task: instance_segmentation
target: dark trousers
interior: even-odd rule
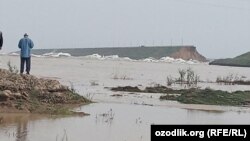
[[[22,58],[21,56],[21,64],[20,73],[23,73],[24,71],[24,66],[26,63],[26,70],[27,74],[29,74],[31,65],[31,57],[27,58]]]

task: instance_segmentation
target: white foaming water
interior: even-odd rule
[[[31,54],[32,57],[36,57],[41,58],[46,56],[40,55]]]
[[[126,61],[133,61],[150,62],[156,63],[161,62],[167,63],[184,64],[191,64],[189,65],[195,64],[199,64],[203,63],[196,60],[184,60],[180,58],[176,59],[169,57],[163,57],[159,59],[159,60],[152,57],[144,58],[146,59],[135,60],[128,57],[119,57],[118,55],[102,56],[98,54],[93,54],[91,55],[83,56],[81,57],[89,59],[104,60],[109,60]],[[69,53],[65,53],[61,52],[57,53],[53,52],[49,52],[41,55],[31,54],[32,57],[42,58],[47,57],[56,57],[54,58],[63,57],[71,57],[73,56]],[[9,53],[8,55],[13,56],[19,56],[19,54],[14,52],[13,53]]]
[[[159,61],[166,62],[170,63],[175,61],[175,59],[170,57],[163,57],[160,59],[161,60]]]
[[[119,56],[117,55],[113,55],[109,56],[105,56],[105,59],[119,59]]]
[[[95,59],[103,60],[103,57],[101,55],[97,54],[93,54],[91,55],[85,56],[86,58]]]
[[[46,53],[41,56],[54,57],[69,57],[72,55],[68,53],[64,53],[60,52],[59,53],[49,52],[51,53]]]
[[[31,54],[32,57],[42,58],[45,57],[71,57],[71,54],[67,53],[58,52],[60,53],[49,52],[51,53],[46,53],[42,55]],[[13,56],[18,56],[21,54],[14,52],[10,53],[6,54],[8,55]],[[0,55],[7,55],[4,53],[2,54]]]
[[[120,57],[117,55],[103,56],[102,56],[98,54],[91,54],[93,55],[83,56],[83,58],[95,59],[100,60],[118,60],[133,61],[137,61],[135,60],[134,60],[128,57]]]
[[[7,55],[14,56],[19,56],[19,54],[14,52],[10,53]]]
[[[162,57],[162,58],[158,60],[152,57],[148,57],[150,58],[143,59],[139,61],[148,62],[155,62],[153,63],[162,62],[167,63],[182,64],[191,64],[189,65],[196,64],[202,64],[202,62],[198,62],[200,61],[189,59],[191,60],[184,60],[180,58],[176,59],[169,57]]]
[[[98,54],[94,54],[92,55],[84,56],[84,58],[87,58],[101,60],[117,60],[134,61],[151,62],[157,63],[158,62],[172,63],[187,64],[198,64],[203,63],[196,60],[192,60],[192,59],[187,61],[180,58],[179,59],[175,59],[170,57],[162,57],[162,58],[158,60],[152,57],[150,57],[143,59],[138,60],[134,60],[128,57],[120,57],[117,55],[106,56],[102,56]]]
[[[149,58],[143,59],[140,61],[149,62],[158,62],[158,60],[156,60],[156,59],[152,57],[147,57]]]

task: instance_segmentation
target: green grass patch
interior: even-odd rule
[[[250,52],[248,52],[246,53],[241,55],[234,58],[220,59],[213,61],[208,64],[212,65],[216,65],[229,66],[233,66],[246,67],[250,67]]]
[[[174,97],[170,97],[169,94],[164,95],[159,98],[162,100],[175,100],[181,103],[190,104],[197,104],[216,105],[222,105],[239,106],[243,106],[250,105],[250,91],[238,91],[230,93],[225,91],[208,89],[203,90],[197,89],[198,90],[189,91],[182,91],[179,96]]]

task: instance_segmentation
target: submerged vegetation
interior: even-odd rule
[[[200,80],[200,76],[191,68],[186,68],[188,69],[178,69],[178,75],[180,75],[176,78],[175,78],[170,75],[168,75],[166,80],[167,86],[172,86],[173,84],[177,84],[185,87],[186,88],[197,88],[198,83],[203,82],[214,83],[228,85],[250,85],[250,81],[249,79],[248,81],[246,76],[230,73],[228,75],[224,76],[217,76],[216,80],[208,82],[209,81],[204,81]]]
[[[13,73],[17,74],[19,71],[15,65],[14,67],[11,63],[11,61],[8,61],[7,66],[8,66],[8,70],[12,73]]]
[[[134,79],[129,77],[125,74],[121,75],[121,74],[116,73],[112,75],[112,79],[117,80],[132,80]]]
[[[240,76],[236,74],[232,74],[232,73],[226,76],[220,77],[222,76],[218,76],[216,80],[216,83],[220,84],[231,85],[250,85],[250,81],[248,80],[244,80],[247,78],[244,76]]]
[[[27,104],[29,105],[28,110],[32,113],[46,114],[61,115],[72,115],[76,114],[81,115],[85,115],[85,113],[77,113],[71,110],[73,108],[79,105],[79,106],[85,104],[90,103],[90,100],[87,99],[82,96],[81,96],[73,91],[69,90],[68,92],[63,94],[59,94],[59,93],[54,95],[52,94],[42,94],[38,91],[34,90],[33,89],[29,95],[30,99],[29,103],[28,103],[24,100],[20,100],[20,106],[25,106],[23,105]]]
[[[163,86],[157,85],[159,86],[150,87],[146,87],[146,88],[142,90],[137,87],[133,87],[129,86],[121,87],[111,88],[112,91],[121,91],[132,92],[153,93],[161,93],[165,94],[160,97],[161,100],[172,100],[187,104],[198,104],[217,105],[221,105],[242,106],[250,106],[250,91],[238,91],[230,93],[225,91],[218,90],[214,90],[207,88],[202,90],[202,89],[193,88],[176,90]]]
[[[96,114],[95,120],[96,118],[96,122],[100,120],[99,117],[101,117],[101,121],[109,124],[112,124],[113,119],[114,121],[115,114],[111,108],[110,110],[104,113],[97,115]]]
[[[221,105],[240,106],[250,106],[250,91],[238,91],[230,93],[225,91],[217,90],[213,90],[208,88],[203,90],[199,89],[192,89],[184,90],[180,91],[179,95],[176,95],[166,94],[160,97],[161,100],[174,100],[182,103],[189,104],[197,104],[216,105]]]
[[[177,84],[184,85],[190,88],[191,87],[196,87],[199,81],[199,75],[195,73],[192,69],[193,68],[188,68],[186,69],[179,69],[178,71],[179,77],[177,78],[175,78],[170,75],[167,78],[167,86],[171,86],[173,84]]]

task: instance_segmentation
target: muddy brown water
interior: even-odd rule
[[[58,117],[56,118],[48,116],[34,115],[12,115],[0,114],[3,119],[2,123],[0,125],[0,139],[4,141],[52,141],[60,140],[78,141],[87,140],[100,141],[98,140],[107,141],[115,141],[119,140],[124,141],[150,141],[150,125],[153,124],[250,124],[250,112],[229,112],[207,111],[192,110],[176,108],[170,108],[162,106],[147,106],[128,104],[100,103],[96,103],[76,109],[80,111],[91,113],[91,116],[79,117]]]
[[[152,63],[140,62],[118,61],[108,60],[104,61],[81,58],[32,58],[32,74],[42,77],[54,78],[69,86],[71,82],[80,94],[99,102],[75,109],[78,111],[83,111],[92,115],[83,117],[55,117],[39,115],[7,114],[0,113],[0,141],[63,141],[61,140],[76,141],[88,140],[95,141],[150,141],[150,125],[153,124],[250,124],[250,108],[246,107],[215,106],[207,105],[186,105],[171,101],[159,101],[160,94],[144,94],[120,92],[112,92],[104,87],[129,86],[137,86],[141,87],[150,86],[156,84],[166,84],[166,77],[169,75],[176,77],[179,68],[183,68],[192,67],[194,71],[198,73],[203,81],[215,81],[217,76],[225,76],[231,73],[245,76],[250,80],[250,68],[227,67],[221,66],[209,66],[205,64],[190,65],[184,64]],[[242,86],[238,85],[232,86],[219,85],[212,83],[203,83],[199,86],[230,91],[239,90],[250,90],[250,86]],[[0,68],[7,68],[7,63],[9,59],[13,65],[19,66],[19,57],[7,56],[1,56]],[[125,76],[130,79],[123,80],[121,79],[113,80],[114,75],[121,77]],[[111,97],[115,94],[123,95],[118,97]],[[93,81],[98,85],[90,85]]]

